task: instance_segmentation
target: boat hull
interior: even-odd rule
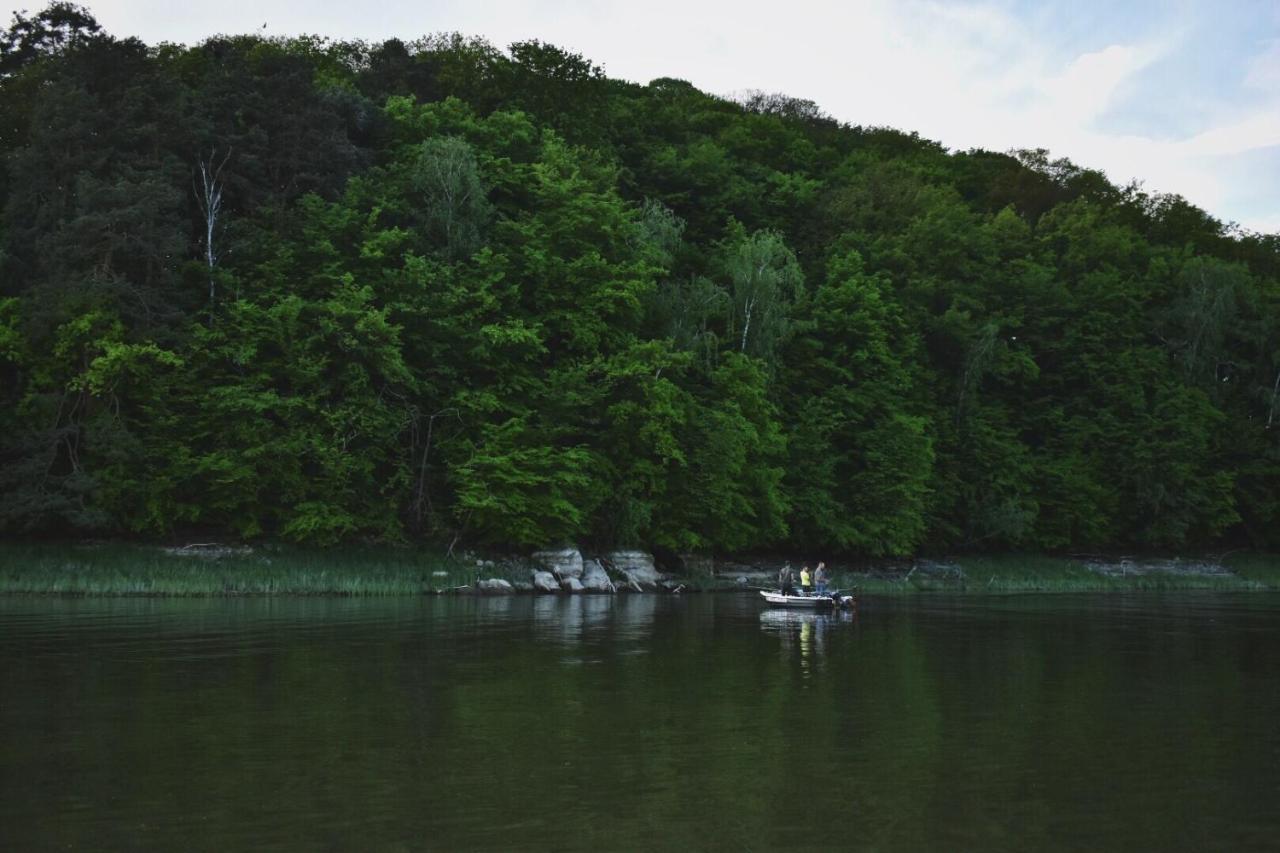
[[[821,609],[834,607],[836,602],[831,596],[805,595],[784,595],[780,593],[760,590],[760,594],[770,605],[801,609]]]

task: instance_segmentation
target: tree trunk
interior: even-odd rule
[[[219,163],[215,162],[216,150],[210,153],[208,160],[203,159],[196,161],[199,173],[196,188],[197,200],[204,218],[205,259],[207,268],[209,291],[209,310],[211,319],[216,296],[214,271],[218,258],[215,246],[215,238],[223,202],[223,185],[219,177],[231,154],[229,149]]]

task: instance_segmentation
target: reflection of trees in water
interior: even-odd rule
[[[610,634],[616,639],[627,640],[644,639],[652,633],[658,597],[651,595],[618,596],[596,595],[576,595],[572,596],[538,596],[533,600],[532,617],[535,635],[541,639],[549,639],[567,646],[575,646],[594,635]]]
[[[476,609],[483,619],[506,620],[512,612],[514,597],[503,595],[501,596],[487,596],[476,598]]]
[[[617,609],[616,630],[619,639],[642,639],[652,635],[658,603],[658,595],[627,595],[617,599]]]

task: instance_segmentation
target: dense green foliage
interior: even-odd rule
[[[896,555],[931,548],[1186,548],[1225,542],[1280,545],[1280,238],[1227,228],[1176,196],[1150,195],[1039,152],[955,152],[901,131],[840,125],[806,101],[763,95],[736,104],[667,78],[643,86],[609,79],[584,58],[532,41],[501,50],[457,35],[378,45],[218,36],[191,48],[107,37],[84,9],[57,3],[0,34],[0,533],[168,535],[188,531],[322,543],[365,538],[528,546],[566,540],[725,552],[796,544],[853,554]]]

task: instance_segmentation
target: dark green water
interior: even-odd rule
[[[0,850],[82,849],[229,850],[687,849],[1044,850],[1275,850],[1280,844],[1280,595],[927,597],[866,601],[857,621],[765,611],[750,597],[733,595],[556,599],[0,600]]]

